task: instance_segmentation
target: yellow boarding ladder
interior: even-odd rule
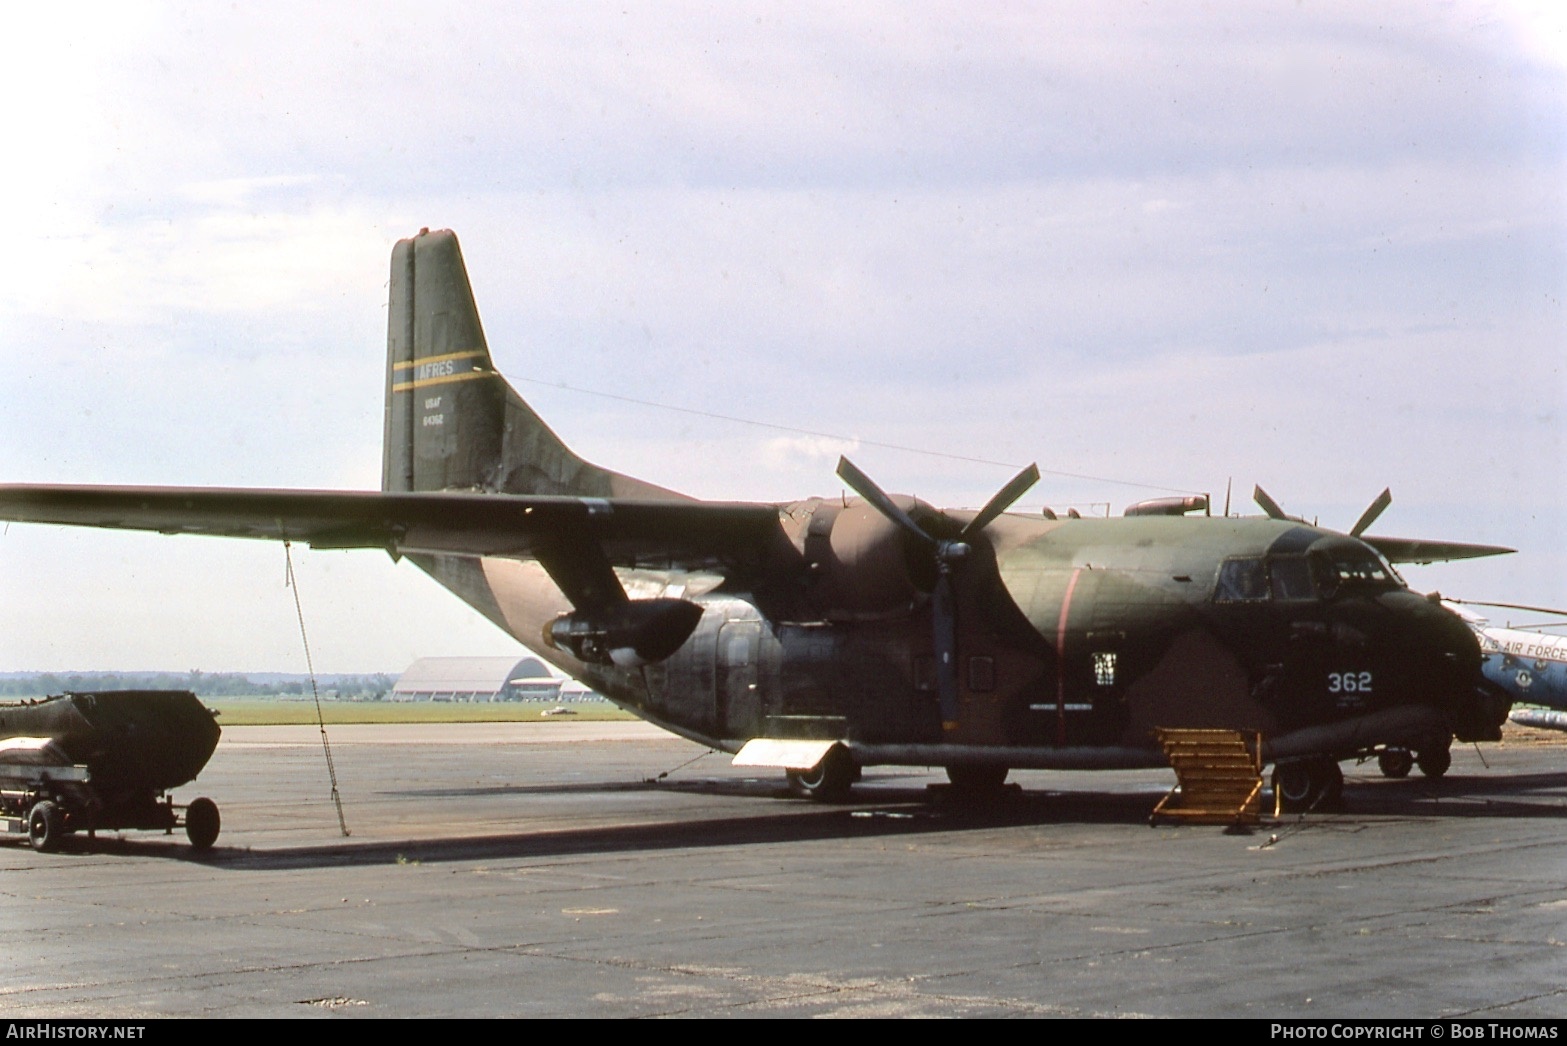
[[[1202,824],[1258,824],[1261,816],[1261,734],[1254,732],[1217,729],[1180,729],[1158,728],[1155,732],[1177,777],[1177,785],[1156,806],[1149,819],[1150,826],[1164,818]]]

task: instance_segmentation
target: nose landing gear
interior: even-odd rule
[[[1386,777],[1394,779],[1401,779],[1407,777],[1414,765],[1414,756],[1408,749],[1400,748],[1384,748],[1378,753],[1377,761],[1380,772]]]
[[[1378,768],[1385,777],[1399,779],[1407,777],[1413,767],[1417,767],[1425,777],[1433,779],[1441,778],[1451,766],[1450,742],[1445,742],[1413,751],[1400,747],[1384,747],[1377,755]]]

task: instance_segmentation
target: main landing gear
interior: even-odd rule
[[[860,770],[847,750],[841,745],[834,745],[816,766],[808,770],[787,770],[787,777],[791,790],[797,794],[816,801],[833,803],[846,801],[852,785],[860,779]]]
[[[984,764],[958,764],[946,767],[952,794],[963,800],[979,802],[992,800],[1004,794],[1009,767]]]
[[[1315,810],[1332,810],[1339,806],[1342,800],[1343,776],[1337,761],[1325,756],[1276,763],[1271,777],[1278,813],[1302,813]]]
[[[1342,802],[1343,775],[1337,761],[1328,756],[1277,762],[1271,777],[1279,813],[1299,813],[1315,810],[1336,810]],[[1417,750],[1396,746],[1387,746],[1377,752],[1377,764],[1382,774],[1388,778],[1403,779],[1417,766],[1424,777],[1434,780],[1443,776],[1451,766],[1450,738]]]

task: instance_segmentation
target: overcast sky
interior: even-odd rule
[[[1173,491],[1233,491],[1238,510],[1259,482],[1289,509],[1344,529],[1385,485],[1396,498],[1375,533],[1515,545],[1518,556],[1406,571],[1416,589],[1567,607],[1567,320],[1567,17],[1523,3],[1290,3],[1199,4],[674,4],[142,5],[10,11],[0,124],[8,231],[0,258],[0,481],[374,488],[379,483],[388,253],[423,225],[458,231],[496,363],[567,441],[591,460],[703,497],[773,501],[837,492],[835,457],[845,451],[885,486],[943,506],[976,506],[1029,460],[1048,472],[1024,506],[1128,502]],[[303,653],[278,545],[12,525],[0,537],[0,670],[137,669],[302,670]],[[295,552],[318,671],[399,671],[416,656],[514,653],[516,644],[409,566],[376,553]],[[606,394],[778,426],[767,428],[609,398]]]

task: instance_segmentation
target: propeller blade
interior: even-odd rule
[[[941,564],[933,596],[932,617],[933,639],[939,707],[944,731],[954,729],[958,726],[959,706],[956,602],[949,565]]]
[[[841,456],[836,474],[852,489],[884,515],[906,531],[934,549],[937,543],[935,538],[924,530],[862,471],[845,457]]]
[[[1261,507],[1270,518],[1277,520],[1285,520],[1290,519],[1277,502],[1258,485],[1254,487],[1253,499]]]
[[[1030,464],[995,494],[974,519],[964,527],[959,539],[965,541],[985,528],[1039,481],[1040,474],[1036,464]]]
[[[1386,509],[1392,502],[1392,496],[1389,488],[1385,488],[1383,492],[1372,502],[1349,531],[1350,536],[1358,537],[1365,532]]]
[[[937,567],[937,578],[932,594],[932,638],[939,706],[944,731],[956,729],[959,721],[958,633],[957,602],[953,572],[970,552],[967,540],[992,522],[1038,481],[1040,476],[1037,466],[1030,465],[999,490],[963,530],[957,540],[941,540],[924,530],[867,475],[845,457],[840,457],[837,474],[846,484],[887,518],[930,548]]]

